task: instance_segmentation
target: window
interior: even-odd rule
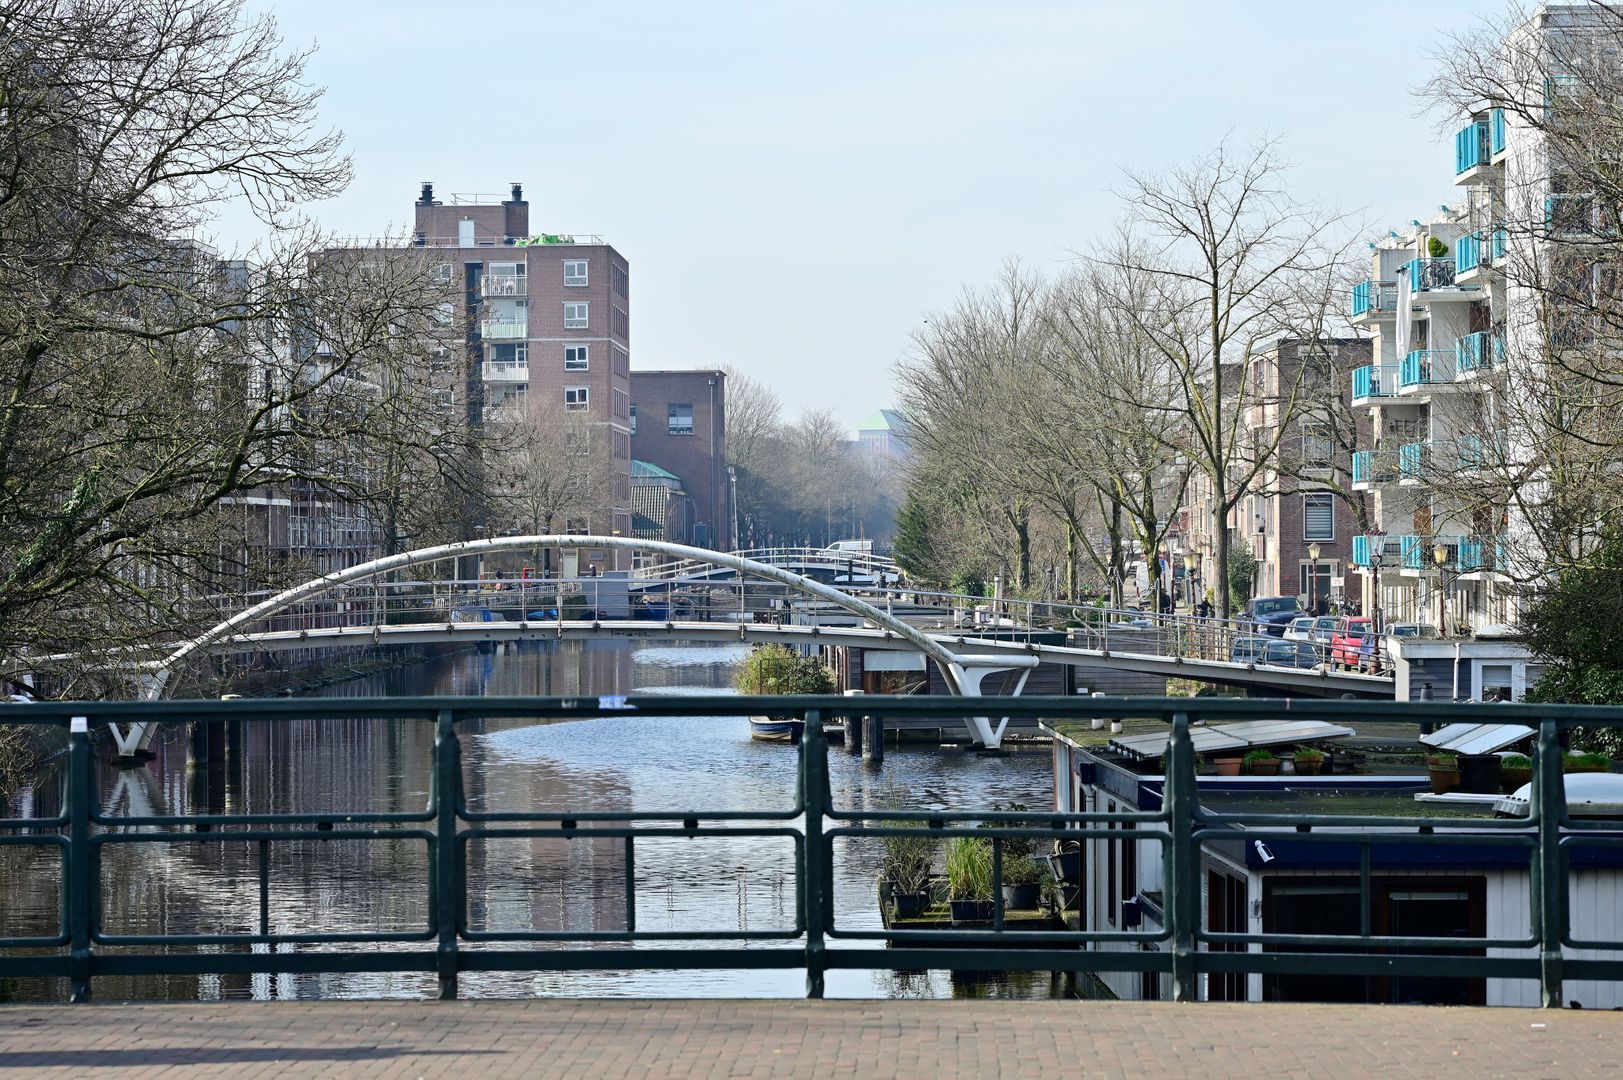
[[[589,320],[589,306],[587,302],[570,302],[564,304],[564,328],[569,329],[582,329],[587,328]]]
[[[589,369],[589,346],[585,344],[578,345],[566,345],[564,353],[564,369],[572,371],[581,371]]]
[[[1112,835],[1107,837],[1104,842],[1107,863],[1106,888],[1104,899],[1104,913],[1106,921],[1112,926],[1117,925],[1117,910],[1116,901],[1118,885],[1117,862],[1117,844]],[[1109,822],[1104,825],[1108,833],[1112,834],[1119,827],[1119,823]],[[1108,801],[1106,813],[1111,814],[1116,813],[1117,807],[1113,801]]]
[[[1304,539],[1310,541],[1334,541],[1335,535],[1334,496],[1328,492],[1315,492],[1302,495]]]
[[[693,406],[689,404],[672,404],[667,406],[667,431],[669,435],[692,436],[694,432]]]
[[[629,317],[627,312],[619,307],[614,307],[611,312],[612,318],[611,327],[613,333],[623,338],[629,338]]]
[[[1125,822],[1120,824],[1123,834],[1120,864],[1121,870],[1120,891],[1118,903],[1124,905],[1138,895],[1138,877],[1137,842],[1134,838],[1135,823]]]
[[[495,344],[487,346],[489,364],[498,369],[527,370],[528,358],[528,343],[514,343],[512,344]]]
[[[1302,464],[1304,468],[1325,469],[1332,467],[1333,459],[1333,442],[1329,425],[1321,423],[1302,423]]]
[[[611,282],[614,293],[622,297],[628,297],[629,289],[629,282],[628,269],[622,265],[613,265],[611,269]]]
[[[447,284],[452,280],[453,274],[452,264],[448,262],[439,262],[433,265],[431,277],[432,283],[441,285]]]
[[[633,402],[629,407],[629,422],[630,434],[635,436],[637,432],[637,406]]]
[[[584,286],[588,284],[588,260],[565,260],[563,264],[564,284],[568,286]]]
[[[584,410],[589,409],[589,387],[583,386],[573,386],[564,388],[564,398],[566,410]]]
[[[454,406],[454,394],[451,389],[441,388],[432,388],[430,392],[430,403],[434,408],[444,411],[450,411]]]
[[[629,354],[624,348],[611,344],[611,360],[614,374],[624,377],[629,378]]]
[[[611,390],[611,402],[613,416],[623,419],[629,419],[629,394],[616,388]]]

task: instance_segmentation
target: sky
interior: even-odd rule
[[[951,306],[962,288],[986,285],[1011,256],[1044,273],[1062,273],[1119,216],[1122,169],[1152,171],[1197,157],[1225,138],[1280,137],[1294,195],[1356,214],[1376,235],[1453,200],[1451,147],[1412,93],[1451,34],[1504,9],[1494,0],[1363,0],[1354,7],[1315,0],[1114,0],[883,0],[786,3],[641,0],[457,4],[401,0],[249,0],[251,9],[273,13],[290,48],[314,47],[308,81],[326,88],[320,119],[345,134],[356,174],[345,194],[307,209],[323,228],[344,236],[405,231],[421,181],[433,180],[436,192],[505,192],[512,181],[524,183],[533,232],[600,233],[631,261],[633,368],[735,367],[775,389],[789,413],[828,408],[849,428],[894,401],[892,370],[924,318]],[[215,237],[225,248],[253,241],[259,226],[244,211],[227,210]]]

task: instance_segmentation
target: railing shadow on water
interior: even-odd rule
[[[1623,980],[1623,959],[1572,957],[1573,949],[1621,950],[1623,942],[1579,939],[1569,927],[1568,862],[1573,849],[1623,846],[1623,823],[1570,816],[1561,773],[1561,737],[1570,726],[1623,727],[1623,710],[1562,706],[1464,706],[1164,698],[985,698],[987,713],[1060,721],[1143,718],[1165,722],[1170,733],[1164,775],[1143,778],[1160,789],[1160,810],[1143,812],[838,807],[831,798],[825,723],[869,716],[953,719],[963,715],[962,698],[805,697],[726,698],[640,696],[627,698],[441,698],[39,703],[8,706],[4,723],[68,727],[71,733],[63,809],[55,815],[0,819],[0,845],[51,850],[60,861],[61,905],[58,925],[50,932],[0,937],[0,977],[68,980],[72,1001],[89,1001],[96,978],[149,975],[420,972],[436,976],[441,997],[456,998],[461,972],[602,970],[797,969],[805,971],[807,996],[821,997],[829,969],[1099,972],[1170,974],[1175,999],[1197,1000],[1203,974],[1495,977],[1537,980],[1546,1005],[1560,1004],[1564,979]],[[1474,819],[1457,827],[1429,817],[1226,813],[1201,804],[1190,726],[1224,719],[1367,720],[1375,713],[1389,722],[1524,722],[1536,731],[1539,753],[1529,816]],[[625,809],[478,809],[466,799],[461,728],[482,720],[714,715],[793,715],[804,720],[795,791],[779,810],[657,806]],[[430,725],[436,735],[428,798],[420,808],[371,812],[108,814],[99,805],[93,730],[110,722],[282,724],[333,720]],[[1372,852],[1385,844],[1513,847],[1529,860],[1529,933],[1518,938],[1409,936],[1373,933],[1367,917],[1357,931],[1334,935],[1217,932],[1201,925],[1202,851],[1241,840],[1356,845],[1361,853],[1360,896],[1369,910]],[[1123,829],[1160,848],[1164,927],[1141,930],[1009,929],[1001,896],[1005,842],[1121,838]],[[839,917],[832,888],[835,845],[900,836],[992,839],[994,912],[989,926],[977,928],[876,928]],[[793,919],[778,927],[664,930],[637,925],[638,846],[662,841],[768,839],[793,849]],[[271,917],[271,849],[279,844],[420,843],[426,852],[425,917],[419,925],[388,931],[281,932]],[[496,841],[581,841],[616,842],[623,853],[620,930],[481,929],[470,922],[469,847]],[[110,849],[175,844],[252,846],[258,914],[221,933],[109,931],[102,896],[104,858]]]

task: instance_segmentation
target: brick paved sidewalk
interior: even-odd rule
[[[453,1077],[474,1080],[498,1077],[747,1076],[881,1077],[1102,1076],[1510,1076],[1525,1078],[1616,1074],[1623,1062],[1623,1017],[1611,1013],[1361,1006],[945,1001],[531,1001],[357,1002],[0,1006],[0,1077],[163,1076]]]

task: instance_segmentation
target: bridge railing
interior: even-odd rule
[[[89,1001],[98,977],[153,975],[422,972],[436,976],[441,997],[456,997],[461,972],[677,969],[800,969],[810,997],[821,996],[828,969],[1046,970],[1169,974],[1177,999],[1198,999],[1202,977],[1239,973],[1537,980],[1547,1006],[1561,1004],[1565,980],[1623,981],[1623,942],[1573,929],[1569,880],[1572,861],[1620,857],[1623,821],[1571,815],[1561,772],[1563,735],[1573,727],[1623,728],[1623,709],[1555,706],[1467,706],[1146,698],[983,698],[990,711],[1052,722],[1132,717],[1160,720],[1170,736],[1161,772],[1137,780],[1154,792],[1144,811],[1076,812],[921,806],[872,808],[838,804],[831,793],[825,722],[862,715],[946,717],[963,707],[949,698],[862,698],[451,698],[43,703],[5,707],[3,723],[69,729],[65,797],[59,810],[0,820],[0,847],[30,848],[56,860],[61,903],[53,925],[17,925],[17,906],[0,912],[0,978],[66,979],[72,1001]],[[1193,725],[1236,719],[1367,721],[1374,712],[1387,722],[1524,722],[1537,731],[1537,763],[1528,815],[1450,822],[1416,814],[1228,812],[1206,802],[1190,737]],[[593,804],[493,809],[470,801],[461,743],[468,728],[494,718],[550,720],[649,715],[678,718],[722,712],[799,716],[804,722],[795,789],[777,809],[688,807],[678,798],[612,811]],[[90,725],[144,720],[175,728],[216,723],[278,726],[330,721],[431,726],[436,739],[426,801],[403,809],[258,813],[116,814],[102,808]],[[1231,933],[1202,915],[1203,855],[1254,843],[1357,848],[1358,894],[1368,912],[1386,852],[1395,847],[1481,851],[1494,866],[1526,866],[1525,928],[1447,936],[1378,932],[1366,920],[1331,934]],[[1012,927],[999,889],[1012,841],[1122,840],[1125,830],[1158,867],[1139,881],[1159,880],[1160,924],[1107,930]],[[650,843],[729,841],[764,838],[782,846],[795,897],[783,919],[767,927],[665,929],[639,917],[639,898],[648,886],[637,859]],[[991,845],[991,910],[970,925],[950,928],[942,921],[874,927],[871,912],[843,909],[833,887],[836,852],[900,836],[985,839]],[[609,888],[589,929],[490,928],[475,917],[472,864],[502,872],[483,847],[497,841],[608,844],[620,850],[617,872],[592,880],[594,892]],[[291,886],[273,871],[272,848],[336,845],[411,845],[423,851],[420,879],[403,876],[394,857],[368,864],[387,887],[427,899],[420,917],[390,930],[360,931],[332,925],[333,910],[309,895],[284,908],[271,901]],[[172,889],[158,895],[146,930],[110,925],[106,863],[113,848],[156,856],[161,849],[203,852],[192,872],[219,875],[221,890],[200,901]],[[379,887],[358,871],[345,882],[354,890]],[[303,864],[293,865],[293,885],[306,878]]]

